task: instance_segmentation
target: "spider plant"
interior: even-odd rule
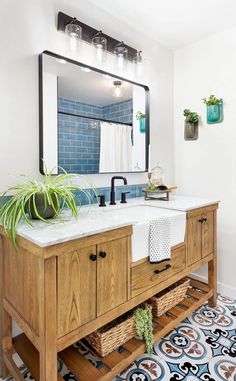
[[[80,203],[80,196],[74,193],[77,191],[84,193],[88,200],[89,204],[92,202],[93,197],[90,192],[78,186],[74,185],[74,180],[78,179],[82,180],[84,186],[92,188],[92,192],[96,196],[96,191],[88,182],[84,176],[68,174],[66,171],[61,168],[62,173],[56,176],[53,176],[54,168],[50,172],[45,171],[45,177],[44,181],[31,180],[31,179],[23,175],[21,177],[21,181],[14,186],[7,189],[2,195],[0,199],[0,221],[7,235],[16,247],[17,245],[17,226],[22,218],[30,225],[32,226],[31,219],[38,219],[46,223],[50,223],[49,218],[59,217],[59,221],[63,220],[59,215],[62,208],[66,207],[71,209],[72,214],[76,219],[78,216],[78,210],[76,200]],[[14,194],[6,201],[6,196]]]

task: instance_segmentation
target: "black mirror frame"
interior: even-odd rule
[[[105,74],[120,80],[128,82],[134,85],[140,86],[144,88],[145,92],[145,109],[146,121],[145,125],[146,129],[145,134],[145,171],[119,172],[120,173],[144,173],[148,171],[149,159],[150,132],[150,108],[149,91],[149,87],[145,85],[132,81],[102,70],[68,58],[47,50],[44,50],[39,56],[38,64],[39,74],[39,170],[42,175],[45,175],[44,171],[43,154],[43,54],[46,54],[57,59],[61,59],[81,67],[87,68],[93,71],[95,71],[101,74]],[[107,172],[105,173],[96,173],[99,174],[111,174],[117,172]]]

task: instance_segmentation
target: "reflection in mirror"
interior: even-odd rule
[[[42,97],[41,102],[41,173],[42,171],[42,158],[48,168],[60,166],[70,173],[82,173],[87,174],[96,173],[139,172],[147,170],[148,154],[148,130],[147,88],[88,67],[59,58],[51,53],[44,53],[40,56],[41,60]],[[143,115],[142,119],[136,118],[137,112]]]

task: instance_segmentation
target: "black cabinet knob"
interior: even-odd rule
[[[95,261],[97,260],[97,255],[93,254],[90,255],[90,260],[94,262]]]
[[[203,218],[203,222],[207,222],[207,218]]]
[[[199,219],[199,223],[203,223],[203,219]]]
[[[101,258],[105,258],[107,255],[107,253],[102,251],[102,252],[99,253],[99,255]]]

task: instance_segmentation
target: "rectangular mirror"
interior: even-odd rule
[[[51,52],[46,51],[39,56],[40,121],[40,172],[44,174],[44,163],[48,169],[62,167],[69,173],[92,174],[102,173],[143,172],[148,170],[149,118],[148,87],[124,79],[55,54]],[[59,173],[56,168],[54,174]]]

